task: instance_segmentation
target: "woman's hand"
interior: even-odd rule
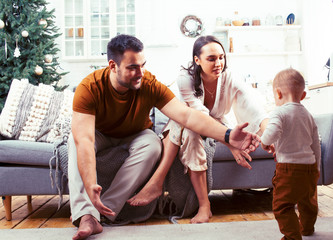
[[[230,137],[229,142],[232,146],[242,150],[246,151],[247,153],[255,151],[256,149],[259,145],[261,141],[259,136],[256,134],[254,134],[244,130],[244,128],[248,126],[248,123],[243,123],[245,124],[240,124],[235,127],[230,133]]]
[[[246,152],[242,150],[240,150],[230,145],[228,145],[229,148],[237,163],[243,167],[250,169],[252,169],[251,165],[250,165],[246,159],[248,159],[251,163],[252,159],[251,156]]]

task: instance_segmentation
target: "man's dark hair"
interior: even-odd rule
[[[111,59],[116,62],[117,65],[119,65],[122,59],[123,55],[126,50],[130,50],[135,52],[137,53],[142,51],[143,49],[143,44],[140,40],[133,36],[122,34],[120,34],[110,40],[107,46],[107,57],[108,61]]]

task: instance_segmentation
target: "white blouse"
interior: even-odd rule
[[[258,93],[255,93],[252,87],[245,85],[245,83],[235,79],[233,79],[231,73],[226,70],[218,79],[214,105],[210,112],[204,104],[204,92],[203,81],[200,87],[203,91],[203,95],[199,97],[195,97],[194,83],[192,82],[191,77],[186,70],[182,70],[177,79],[177,83],[182,100],[187,103],[190,107],[208,114],[220,122],[230,127],[232,127],[225,116],[232,109],[234,113],[237,123],[240,124],[245,122],[249,122],[249,126],[245,129],[250,132],[255,133],[260,130],[260,124],[264,118],[267,118],[266,114],[263,109],[262,100],[258,97]]]

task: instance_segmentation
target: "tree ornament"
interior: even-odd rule
[[[21,10],[19,6],[14,2],[12,6],[13,6],[13,16],[17,18],[20,16],[21,11],[19,10]]]
[[[18,38],[16,38],[16,47],[14,51],[14,57],[18,58],[18,56],[19,58],[21,54],[19,49],[18,46]]]
[[[38,65],[36,65],[35,70],[35,74],[40,75],[43,73],[43,68]]]
[[[5,57],[7,60],[8,54],[7,44],[7,40],[5,37]]]
[[[29,35],[28,31],[24,30],[21,32],[22,37],[26,37],[25,38],[29,36]]]
[[[0,29],[4,28],[5,24],[3,20],[0,19]]]
[[[46,56],[45,54],[44,61],[47,63],[51,63],[53,60],[53,58],[51,54],[47,54]]]
[[[39,23],[37,24],[42,25],[43,25],[44,28],[48,27],[47,26],[47,21],[44,19],[40,19]]]

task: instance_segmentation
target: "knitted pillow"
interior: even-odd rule
[[[9,138],[27,141],[52,142],[63,138],[63,136],[69,133],[72,113],[72,104],[74,93],[68,90],[62,92],[56,91],[51,85],[40,84],[37,86],[30,84],[27,79],[14,79],[11,84],[4,108],[3,109],[0,116],[0,134]]]

